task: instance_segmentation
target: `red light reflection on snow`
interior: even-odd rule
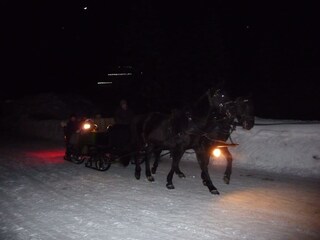
[[[28,158],[32,158],[30,159],[33,164],[60,164],[65,162],[64,158],[64,153],[65,153],[64,149],[48,149],[46,150],[29,151],[24,154]]]

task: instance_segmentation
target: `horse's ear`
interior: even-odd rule
[[[215,92],[218,89],[224,89],[226,84],[224,79],[220,78],[221,77],[216,77],[213,82],[210,83],[210,88],[211,92]]]
[[[249,101],[252,101],[253,97],[252,93],[250,91],[250,93],[244,96],[237,97],[236,100],[237,101],[247,101],[245,102]]]

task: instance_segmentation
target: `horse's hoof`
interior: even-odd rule
[[[147,180],[151,182],[155,181],[155,180],[153,176],[149,176],[148,175]]]
[[[229,184],[230,182],[230,178],[226,176],[225,175],[223,179],[226,184]]]
[[[140,173],[139,172],[135,172],[135,177],[138,181],[140,178]]]
[[[181,172],[182,173],[178,173],[179,178],[186,178],[185,174]]]
[[[167,189],[174,189],[175,188],[173,184],[171,184],[167,183],[166,185]]]
[[[220,194],[218,190],[216,189],[212,189],[214,190],[210,190],[210,193],[215,195],[219,195]]]

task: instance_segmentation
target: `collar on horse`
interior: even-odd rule
[[[235,102],[231,100],[227,101],[223,101],[218,104],[213,100],[218,97],[225,98],[225,96],[220,89],[216,90],[212,95],[212,89],[208,89],[193,105],[194,108],[205,96],[207,96],[210,108],[206,117],[206,122],[208,121],[209,115],[212,115],[212,109],[216,108],[216,113],[214,117],[214,123],[219,124],[225,122],[229,123],[228,132],[222,134],[226,134],[232,143],[233,144],[231,137],[231,133],[235,130],[236,126],[235,118],[233,118],[231,111],[228,110],[229,106],[232,107],[232,104],[235,104]],[[200,127],[193,121],[193,117],[191,113],[187,110],[186,115],[188,122],[188,126],[186,131],[183,131],[189,135],[195,135],[202,136],[206,138],[211,141],[218,141],[209,137],[209,132],[204,129]],[[227,122],[232,119],[232,123]],[[226,131],[221,129],[218,131]]]

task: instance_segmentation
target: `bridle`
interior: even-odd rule
[[[231,100],[228,100],[224,93],[219,89],[212,94],[211,95],[212,89],[209,89],[194,103],[193,108],[206,96],[207,96],[210,107],[206,117],[205,125],[204,129],[196,124],[193,120],[194,118],[190,112],[186,112],[186,116],[191,127],[184,132],[189,135],[197,135],[201,137],[205,137],[207,139],[211,141],[215,141],[218,139],[213,139],[210,137],[210,133],[207,129],[208,123],[212,121],[211,125],[212,124],[216,125],[223,124],[223,122],[227,122],[229,126],[224,129],[228,129],[228,132],[222,132],[224,130],[220,129],[221,133],[227,135],[230,139],[232,143],[232,139],[230,137],[232,132],[235,130],[236,126],[235,121],[236,117],[231,111],[235,104],[235,102]],[[225,101],[219,101],[217,104],[216,99],[222,99]]]
[[[236,107],[242,104],[246,104],[244,106],[240,106],[242,109],[240,114],[238,113],[238,109],[235,111],[237,111],[236,118],[236,125],[239,126],[243,126],[243,124],[250,121],[253,116],[251,113],[251,110],[253,109],[247,109],[253,106],[247,104],[251,101],[250,100],[245,98],[240,100],[238,98],[235,102]]]

